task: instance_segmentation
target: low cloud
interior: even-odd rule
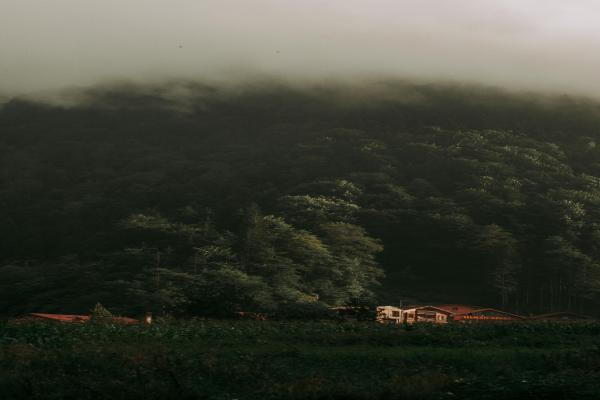
[[[600,97],[600,81],[596,78],[600,65],[600,28],[595,20],[600,13],[600,3],[596,1],[510,0],[499,2],[476,0],[338,0],[334,1],[234,0],[127,0],[84,1],[80,0],[0,0],[0,93],[7,95],[38,93],[120,80],[144,83],[181,79],[217,82],[235,82],[273,78],[293,83],[369,80],[396,78],[424,81],[467,82],[516,89],[547,91]]]

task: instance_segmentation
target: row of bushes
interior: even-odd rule
[[[127,326],[108,324],[0,323],[0,399],[337,399],[443,399],[460,398],[483,399],[594,399],[600,389],[600,324],[419,325],[407,327],[362,323],[195,320],[183,321],[159,322],[150,326]]]

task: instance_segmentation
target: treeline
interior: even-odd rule
[[[115,312],[136,313],[148,310],[183,314],[222,315],[241,310],[301,314],[316,313],[330,305],[434,301],[464,302],[496,306],[523,313],[564,310],[593,313],[600,301],[600,137],[600,105],[589,100],[512,94],[489,89],[415,85],[389,82],[371,85],[301,89],[273,85],[222,88],[183,83],[154,87],[98,88],[81,94],[76,105],[60,106],[15,99],[3,105],[0,114],[0,313],[13,314],[31,311],[83,312],[99,301]]]

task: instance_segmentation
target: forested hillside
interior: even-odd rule
[[[99,301],[115,312],[130,314],[150,310],[189,315],[223,315],[239,310],[310,314],[330,305],[409,301],[471,302],[526,313],[569,309],[592,314],[600,304],[600,121],[600,104],[584,99],[506,93],[491,89],[386,82],[372,85],[304,88],[276,85],[223,88],[184,83],[160,86],[98,88],[80,94],[76,105],[61,106],[16,99],[3,104],[0,117],[0,313],[11,314],[34,311],[84,312]]]

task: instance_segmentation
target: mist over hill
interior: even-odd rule
[[[59,103],[13,98],[1,105],[0,117],[0,313],[11,314],[33,311],[83,312],[97,302],[124,314],[150,310],[190,315],[222,315],[238,310],[278,312],[314,312],[331,305],[410,302],[468,302],[526,313],[567,309],[594,313],[600,300],[600,104],[585,98],[509,92],[493,88],[389,81],[305,86],[264,82],[242,85],[219,85],[173,80],[164,84],[99,86],[65,95]]]
[[[556,0],[504,0],[500,2],[420,0],[324,1],[256,0],[249,2],[234,0],[174,0],[170,2],[147,0],[84,2],[76,0],[55,0],[51,4],[34,0],[3,0],[0,6],[0,96],[50,91],[72,86],[86,86],[112,79],[122,79],[159,82],[169,78],[206,79],[228,82],[275,76],[291,82],[304,82],[390,78],[407,78],[413,80],[483,83],[519,90],[523,89],[600,96],[597,72],[600,68],[600,33],[596,17],[600,11],[600,4],[594,0],[574,0],[567,2]]]

